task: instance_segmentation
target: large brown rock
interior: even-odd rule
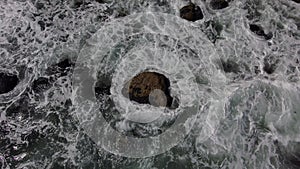
[[[169,86],[170,88],[170,82],[164,75],[154,72],[142,72],[134,77],[127,83],[125,85],[122,91],[123,95],[133,101],[135,101],[142,104],[150,104],[154,106],[170,107],[172,103],[173,98],[170,95]]]

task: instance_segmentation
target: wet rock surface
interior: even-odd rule
[[[173,99],[170,95],[170,82],[164,75],[154,72],[142,72],[131,79],[131,81],[125,84],[125,85],[122,92],[124,96],[128,98],[132,101],[134,101],[143,104],[150,104],[154,106],[157,106],[170,107],[172,103]]]
[[[189,5],[185,6],[180,9],[180,17],[189,21],[194,21],[192,22],[203,19],[203,13],[200,7],[195,5],[196,4],[190,3]]]
[[[9,74],[1,72],[0,73],[0,94],[2,94],[7,93],[11,91],[16,87],[19,82],[19,79],[17,75]]]

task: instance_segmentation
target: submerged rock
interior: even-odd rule
[[[223,9],[229,6],[229,4],[227,0],[211,0],[210,3],[211,8],[215,10],[218,10]]]
[[[125,85],[122,92],[124,96],[128,98],[128,96],[130,100],[135,101],[142,104],[150,104],[154,106],[169,107],[171,106],[173,99],[170,95],[169,86],[170,88],[170,82],[164,75],[154,72],[142,72],[134,77],[127,83]]]
[[[19,82],[19,79],[17,75],[9,74],[1,72],[0,73],[0,94],[2,94],[7,93],[11,91],[16,87]]]
[[[184,6],[184,7],[180,9],[180,17],[189,21],[194,21],[192,22],[203,19],[203,14],[201,8],[192,3],[188,4],[190,5]]]

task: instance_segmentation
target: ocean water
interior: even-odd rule
[[[191,1],[201,8],[204,18],[192,23],[179,17],[179,10],[190,1],[168,0],[0,0],[0,169],[42,169],[76,168],[131,169],[230,169],[234,168],[261,169],[296,169],[300,167],[300,14],[300,5],[298,0],[232,0],[224,7],[216,6],[209,0],[199,0]],[[137,74],[146,70],[155,71],[165,75],[171,81],[171,96],[177,99],[178,108],[174,110],[138,104],[129,100],[121,94],[125,83]]]

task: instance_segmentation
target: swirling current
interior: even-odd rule
[[[88,169],[230,169],[300,169],[300,4],[299,0],[106,0],[0,0],[0,169],[73,169],[77,168]],[[144,71],[155,72],[165,76],[170,82],[170,96],[174,99],[168,108],[156,107],[149,104],[140,104],[129,99],[124,92],[124,88],[131,78]],[[187,5],[192,6],[197,16],[192,18],[182,13]]]

